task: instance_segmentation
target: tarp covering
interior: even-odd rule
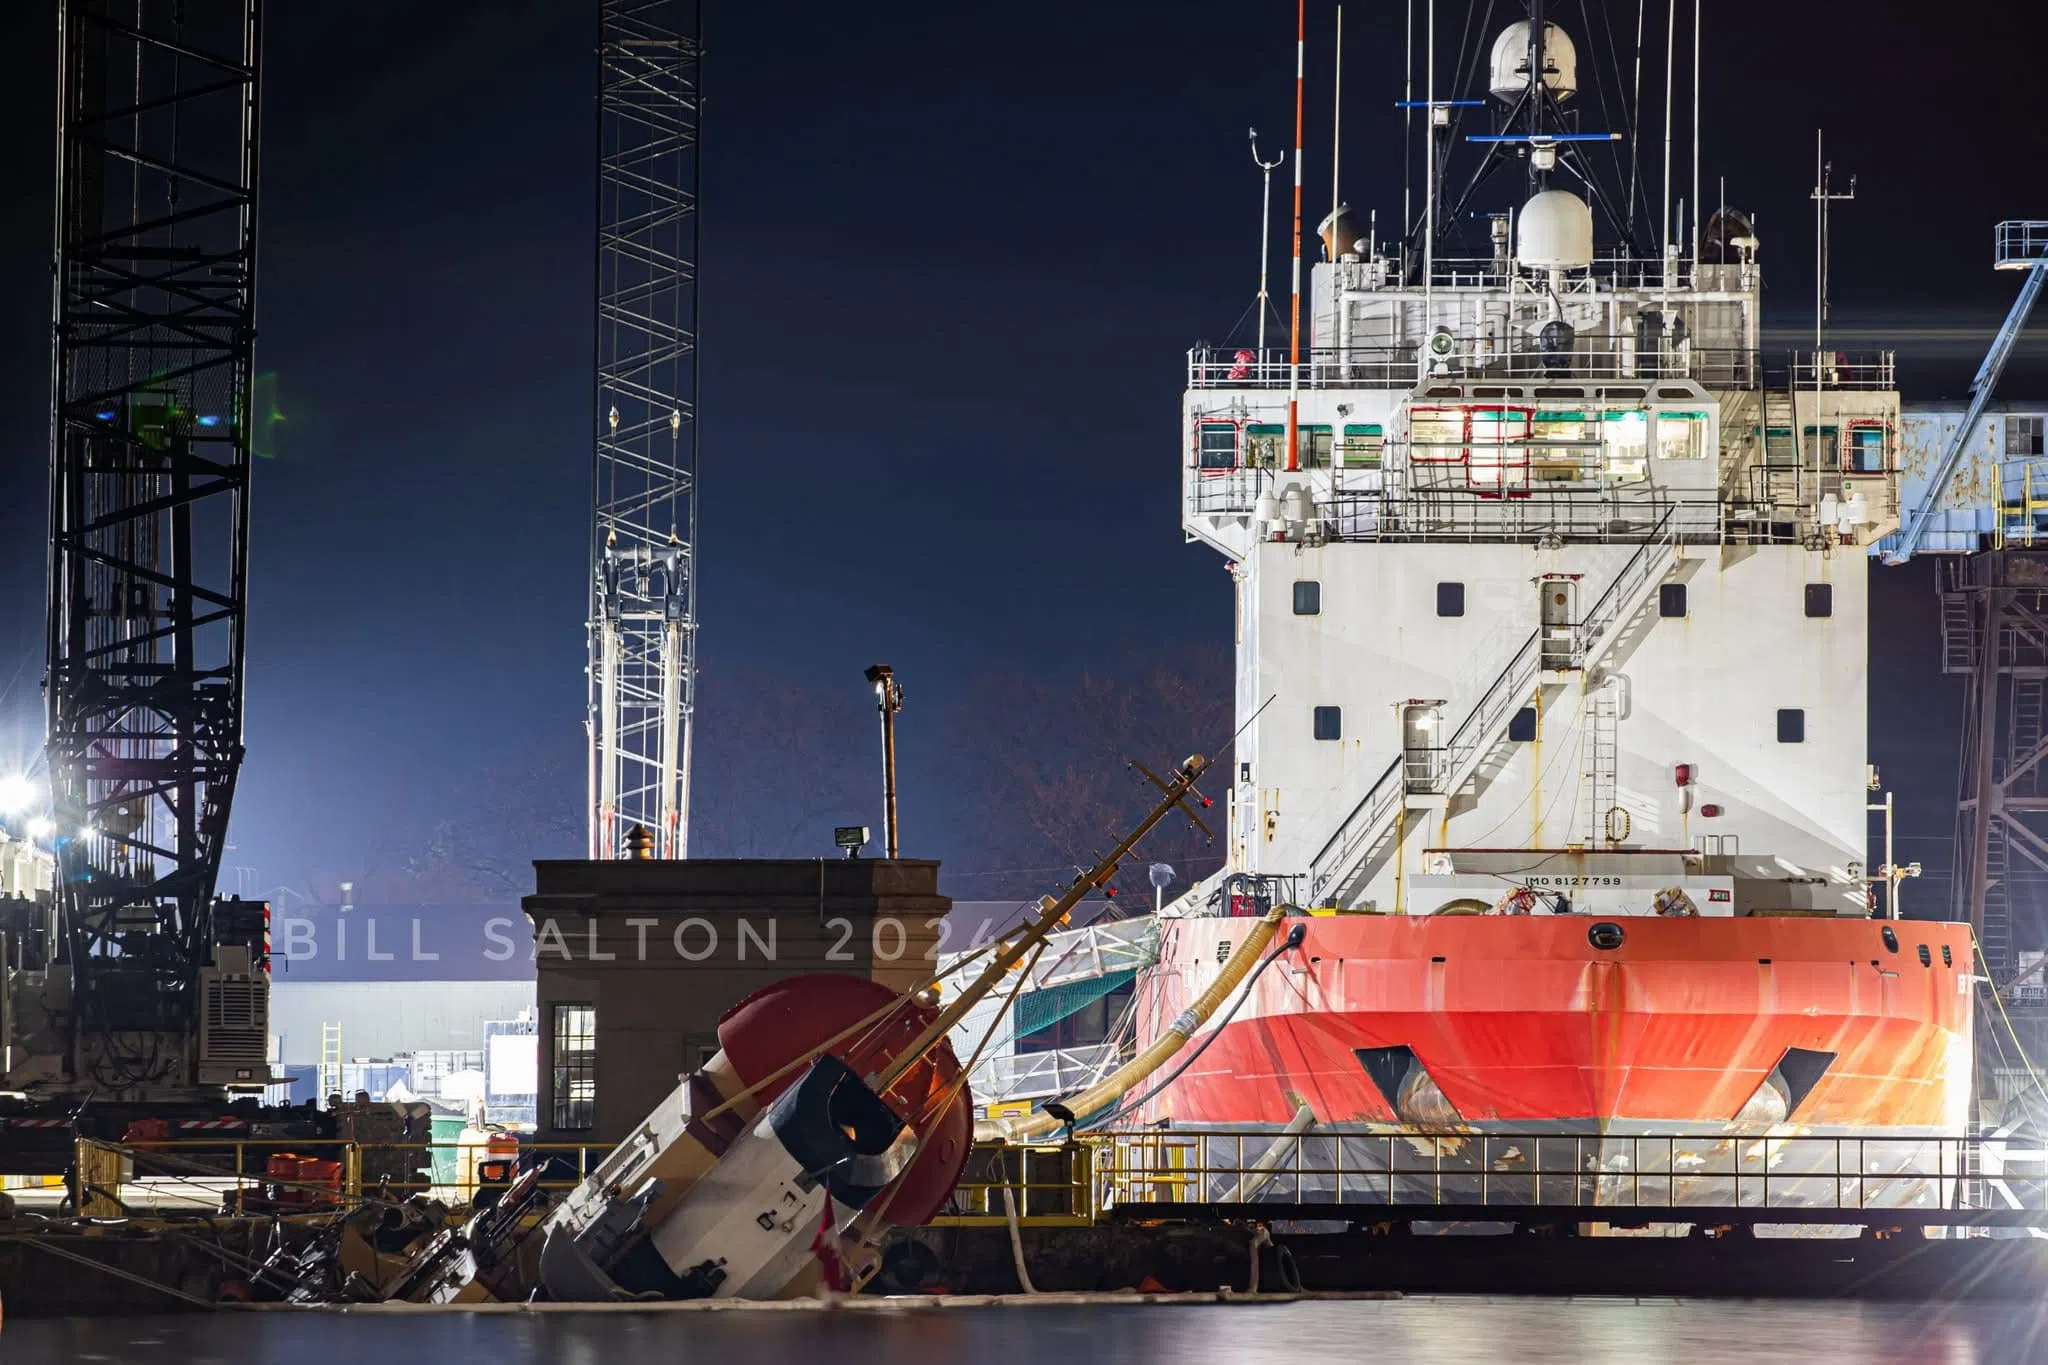
[[[1021,994],[1015,1003],[1013,1026],[1017,1036],[1022,1037],[1056,1023],[1134,979],[1134,970],[1122,970]]]

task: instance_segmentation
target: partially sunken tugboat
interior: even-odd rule
[[[1659,1149],[1669,1172],[1706,1168],[1729,1137],[1804,1134],[1901,1139],[1898,1171],[1938,1160],[1932,1138],[1962,1135],[1970,1101],[1973,956],[1967,925],[1899,920],[1867,862],[1867,547],[1898,526],[1898,402],[1891,353],[1763,355],[1759,245],[1748,221],[1725,207],[1698,223],[1699,190],[1672,189],[1669,144],[1655,178],[1634,170],[1634,134],[1603,125],[1572,35],[1534,6],[1478,54],[1429,66],[1476,71],[1483,88],[1415,91],[1413,229],[1382,236],[1363,213],[1333,212],[1312,274],[1306,347],[1192,352],[1181,433],[1184,530],[1227,558],[1237,597],[1237,714],[1226,872],[1166,911],[1158,963],[1139,980],[1137,1045],[1161,1038],[1273,904],[1309,910],[1306,940],[1213,1025],[1193,1061],[1124,1122],[1193,1130],[1313,1124],[1318,1132],[1697,1137]],[[1938,1181],[1898,1196],[1925,1203]]]

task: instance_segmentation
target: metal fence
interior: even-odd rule
[[[1439,1207],[1467,1211],[1474,1207],[1613,1208],[1618,1215],[1654,1211],[1770,1209],[1797,1215],[1822,1211],[1996,1209],[2048,1212],[2043,1183],[2000,1146],[1989,1161],[1983,1143],[1973,1139],[1782,1136],[1735,1137],[1508,1134],[1300,1135],[1244,1132],[1138,1132],[1106,1138],[1096,1152],[1097,1206],[1278,1203],[1290,1205]]]

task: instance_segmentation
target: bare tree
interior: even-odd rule
[[[1227,785],[1233,703],[1226,657],[1191,652],[1184,656],[1094,668],[1057,680],[993,676],[974,689],[954,729],[975,739],[960,750],[958,782],[980,813],[980,837],[953,862],[971,895],[997,898],[1040,890],[1064,868],[1088,866],[1156,799],[1157,790],[1129,765],[1134,759],[1159,774],[1192,752],[1203,752],[1220,775],[1211,790]],[[1222,862],[1223,823],[1221,806],[1202,813],[1215,844],[1178,817],[1162,824],[1141,848],[1122,889],[1133,893],[1147,888],[1142,866],[1160,860],[1174,866],[1180,886],[1206,875]]]

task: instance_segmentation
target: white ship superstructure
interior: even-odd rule
[[[1531,81],[1526,21],[1495,44],[1489,105],[1434,132],[1441,150],[1523,161],[1508,205],[1478,221],[1484,249],[1458,248],[1445,228],[1389,244],[1346,209],[1321,225],[1326,259],[1313,267],[1308,344],[1296,368],[1285,351],[1203,347],[1191,353],[1183,430],[1184,527],[1230,559],[1238,593],[1238,751],[1230,804],[1230,870],[1296,879],[1295,895],[1316,904],[1408,914],[1490,909],[1522,892],[1541,908],[1644,914],[1685,904],[1704,915],[1796,910],[1866,915],[1866,545],[1896,528],[1898,402],[1891,353],[1766,356],[1761,346],[1759,244],[1743,216],[1725,210],[1647,250],[1616,222],[1600,233],[1581,148],[1600,140],[1570,117],[1577,82],[1572,44],[1549,24],[1542,83]]]

